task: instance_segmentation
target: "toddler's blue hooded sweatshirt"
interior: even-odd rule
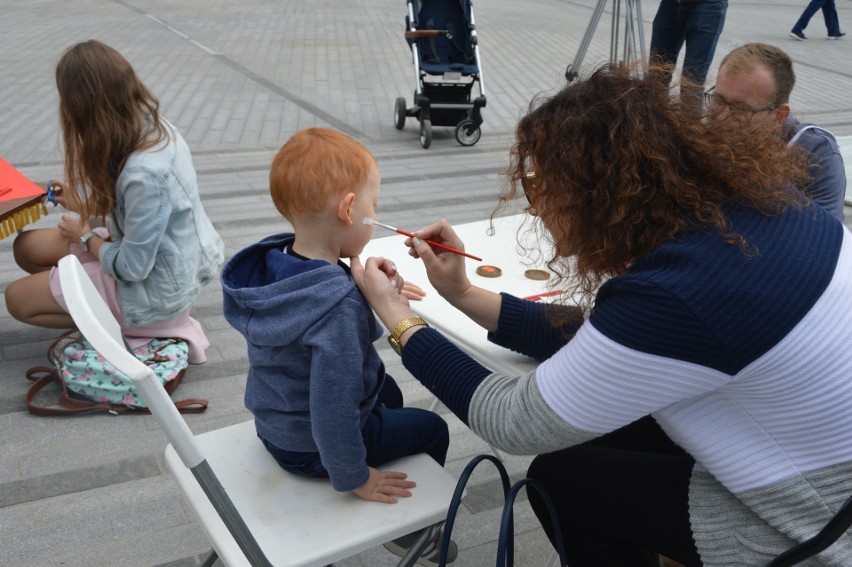
[[[245,398],[246,407],[253,413],[258,435],[281,449],[300,452],[318,452],[336,491],[350,491],[364,484],[369,476],[361,430],[374,406],[384,378],[384,366],[373,344],[383,333],[372,311],[343,264],[332,265],[322,260],[304,260],[284,252],[296,238],[291,232],[269,237],[237,253],[224,267],[221,278],[225,317],[246,339],[249,364]]]

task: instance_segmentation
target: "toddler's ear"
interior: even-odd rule
[[[337,208],[337,215],[339,219],[346,224],[352,224],[353,222],[351,216],[352,208],[355,198],[355,194],[351,192],[346,194],[339,200]]]

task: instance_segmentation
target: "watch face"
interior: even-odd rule
[[[388,341],[391,346],[396,353],[401,356],[401,348],[399,342],[392,337],[388,337]]]
[[[98,234],[94,231],[91,231],[81,236],[80,240],[80,244],[85,252],[89,252],[89,241]]]

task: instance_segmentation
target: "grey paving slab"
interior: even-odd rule
[[[415,78],[403,35],[405,8],[403,0],[276,0],[180,0],[5,0],[2,4],[4,34],[0,36],[0,154],[36,181],[61,176],[63,165],[53,68],[64,48],[78,41],[97,37],[122,51],[160,100],[163,114],[181,130],[193,151],[205,206],[226,244],[228,255],[268,234],[290,228],[273,209],[268,194],[268,167],[279,146],[296,130],[311,126],[334,126],[362,140],[376,154],[384,181],[379,210],[387,223],[414,229],[441,216],[455,223],[481,219],[492,213],[501,184],[500,172],[506,168],[514,125],[536,95],[545,96],[564,84],[565,67],[573,61],[597,0],[494,0],[475,4],[487,98],[480,144],[470,148],[458,147],[450,129],[436,128],[431,150],[420,149],[415,119],[397,131],[392,122],[393,100],[402,95],[410,102]],[[0,316],[0,565],[193,565],[209,545],[162,463],[165,440],[151,417],[34,418],[24,411],[25,369],[44,362],[44,353],[57,332],[27,327],[12,320],[3,303]],[[824,41],[818,18],[807,31],[812,41],[795,43],[786,36],[804,3],[799,0],[731,2],[717,57],[747,41],[766,41],[783,47],[794,60],[798,81],[792,101],[795,112],[844,136],[852,133],[852,40]],[[191,368],[176,396],[209,398],[209,412],[186,419],[198,434],[250,418],[242,403],[246,365],[244,345],[221,315],[221,288],[214,282],[204,291],[193,311],[212,340],[206,365]],[[493,562],[500,509],[495,472],[483,470],[474,477],[454,535],[461,549],[458,565],[484,566]],[[517,565],[540,566],[550,557],[550,548],[527,503],[520,501],[516,515]],[[457,476],[471,457],[489,448],[442,406],[438,407],[453,432],[447,469]],[[384,343],[379,350],[412,406],[430,407],[432,396],[409,375]],[[609,4],[582,62],[589,69],[607,60],[611,28]],[[15,267],[9,239],[0,241],[0,291],[23,274]],[[381,546],[338,565],[381,567],[395,561]],[[514,478],[523,475],[531,457],[507,457],[506,464]],[[657,0],[642,0],[644,30],[648,39]],[[852,28],[852,0],[837,0],[840,21]],[[55,226],[61,212],[54,210],[36,226]]]

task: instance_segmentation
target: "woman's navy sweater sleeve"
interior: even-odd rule
[[[471,399],[478,386],[491,372],[462,351],[437,331],[431,328],[424,328],[413,334],[406,343],[402,357],[403,364],[421,383],[435,395],[468,426],[468,411]]]
[[[488,334],[488,340],[498,345],[542,361],[551,357],[574,335],[584,320],[578,308],[523,300],[503,292],[497,332]],[[552,325],[548,318],[548,309],[566,309],[567,321],[559,326]]]
[[[464,422],[468,425],[468,410],[472,396],[480,383],[493,372],[477,362],[434,329],[423,329],[413,334],[406,344],[402,360],[407,369]],[[523,300],[503,293],[497,332],[487,337],[494,343],[541,360],[547,359],[564,345],[582,321],[574,322],[555,328],[549,323],[545,313],[546,305]]]

